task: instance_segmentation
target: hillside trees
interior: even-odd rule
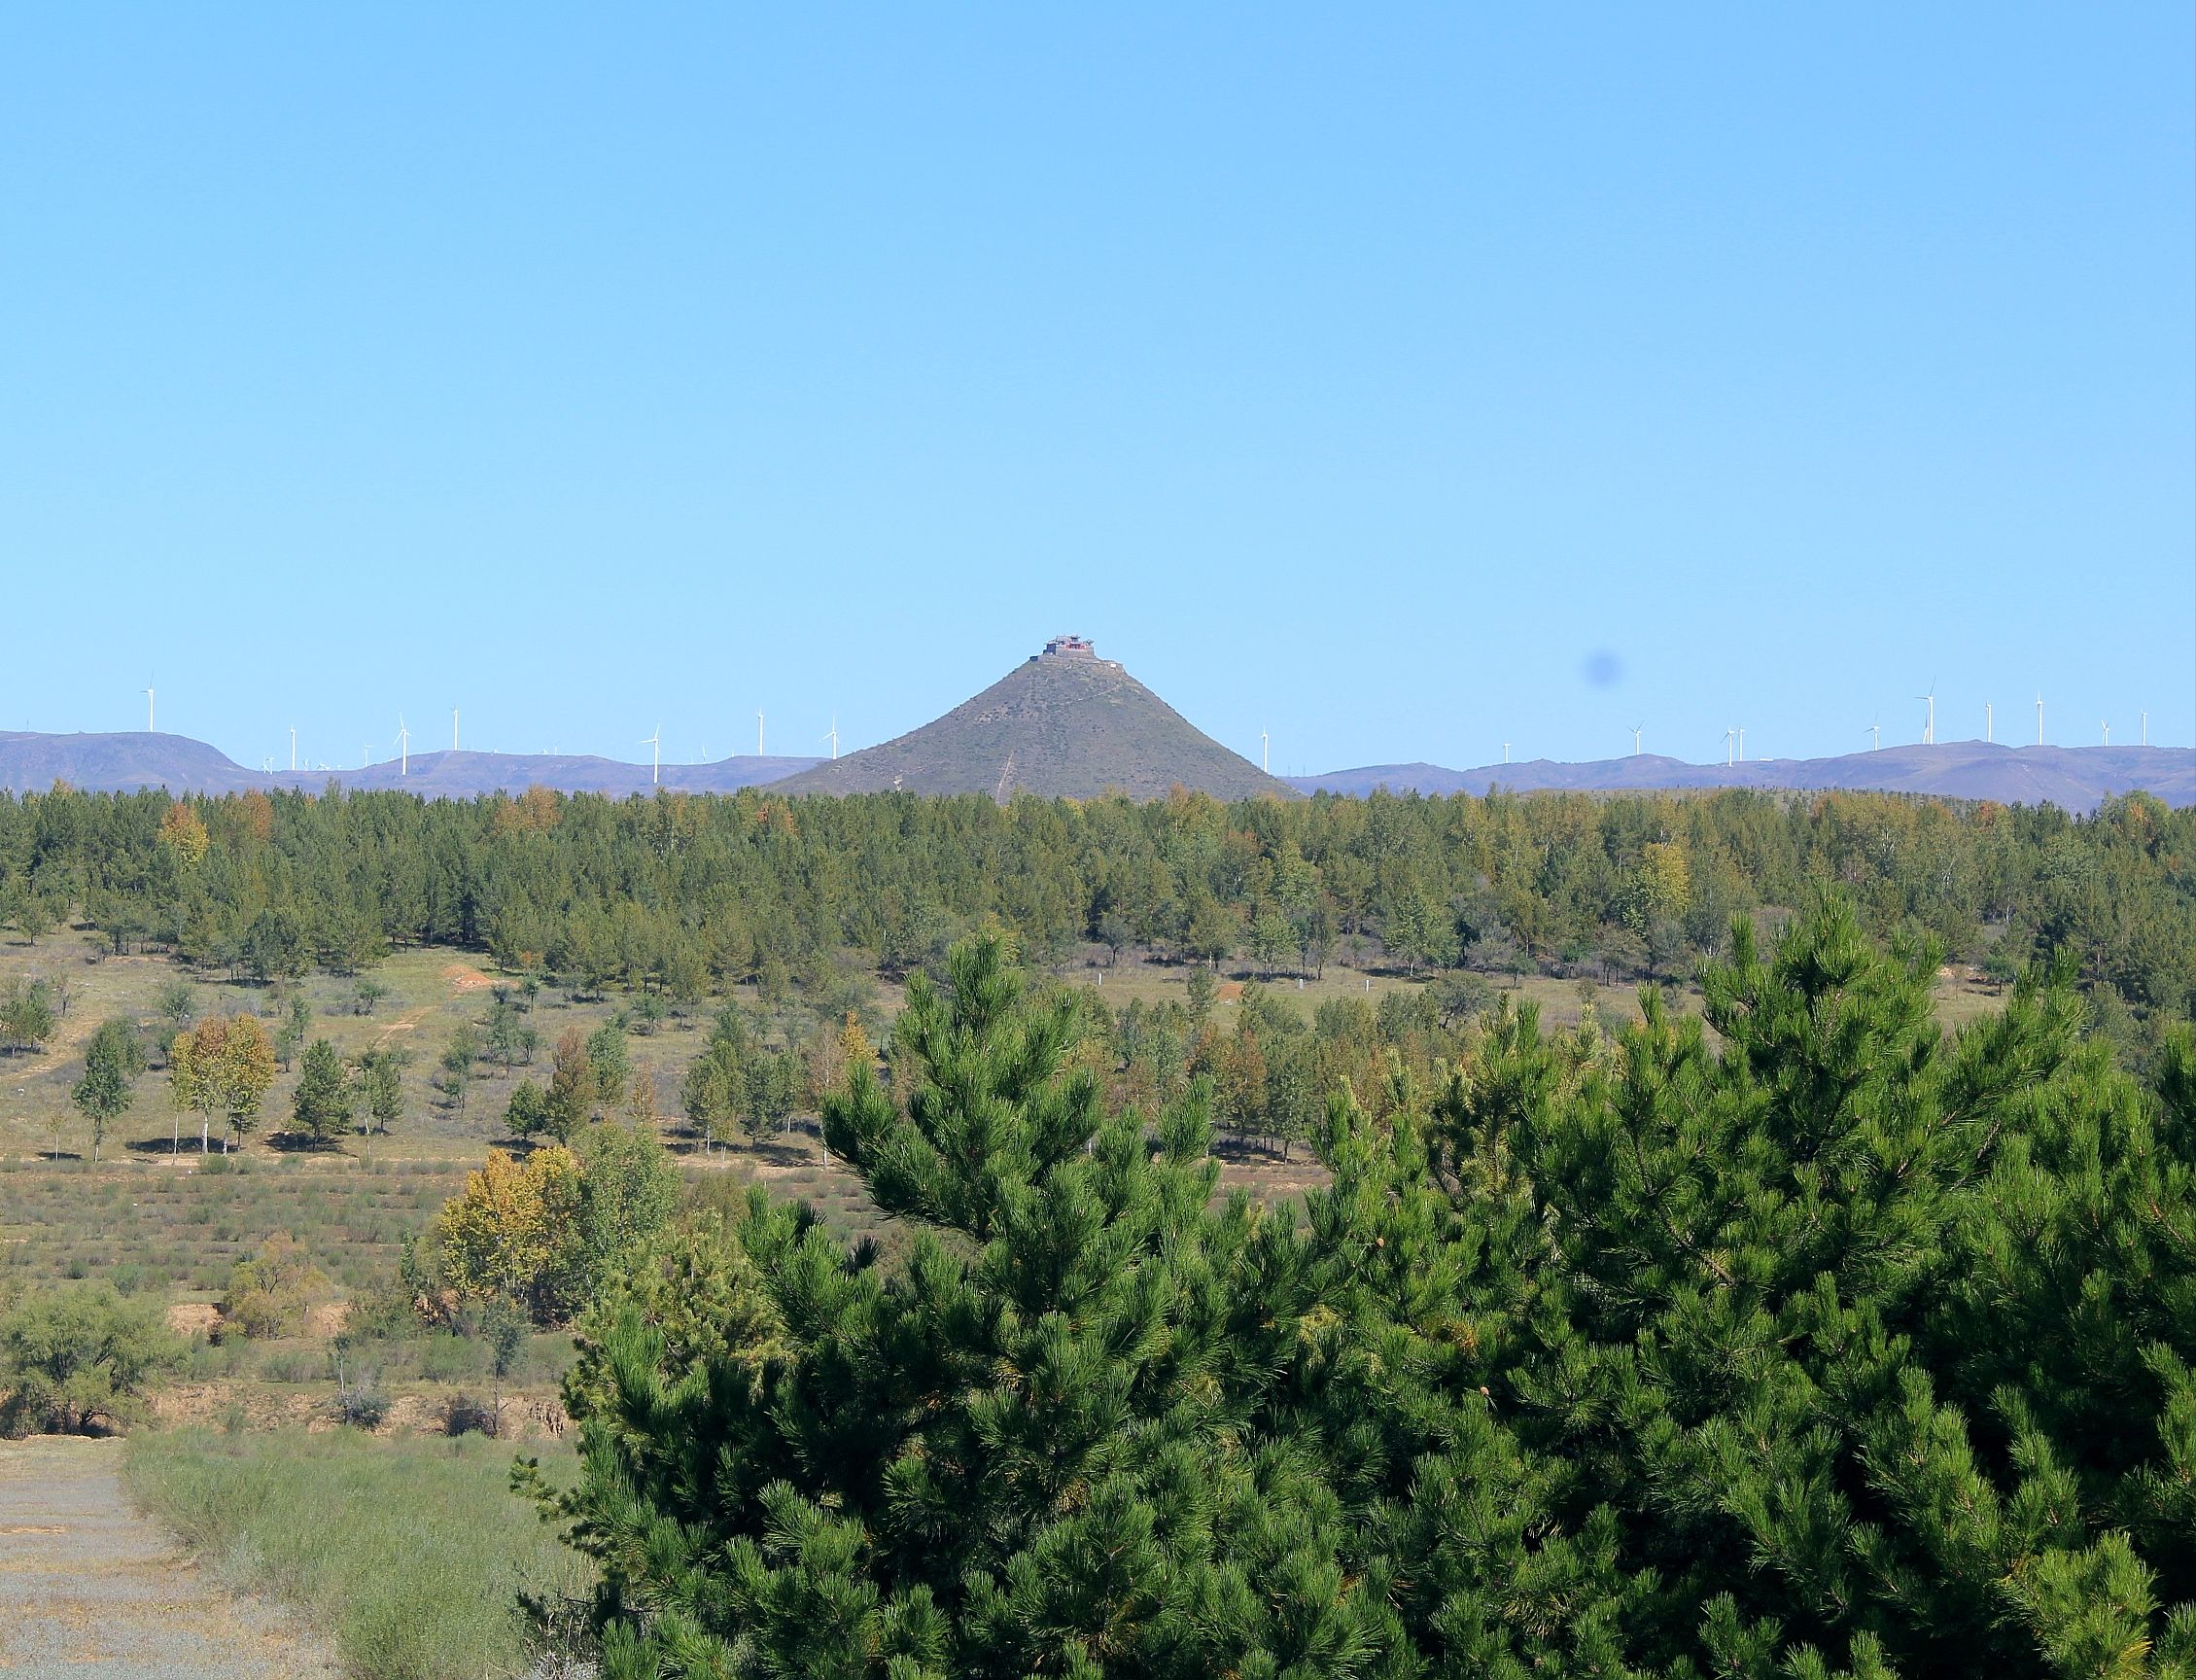
[[[1800,904],[1823,886],[1845,892],[1872,937],[1929,936],[1968,962],[1987,962],[2002,939],[2075,959],[2084,985],[2109,984],[2142,1017],[2141,1054],[2153,1052],[2156,1020],[2184,1014],[2196,990],[2196,815],[2134,795],[2078,820],[2058,812],[1849,793],[1322,799],[1227,806],[1194,795],[1149,803],[867,797],[788,801],[757,790],[723,798],[560,799],[546,827],[507,818],[517,801],[420,801],[397,792],[184,800],[56,791],[0,798],[0,898],[85,907],[111,939],[143,940],[231,977],[281,979],[316,962],[342,971],[392,946],[436,942],[490,950],[516,972],[544,973],[587,996],[616,985],[682,1008],[706,991],[752,981],[775,1002],[847,958],[896,975],[937,964],[948,940],[990,920],[1041,958],[1084,937],[1175,961],[1213,962],[1244,950],[1262,970],[1365,945],[1360,958],[1413,969],[1680,975],[1720,946],[1734,912]]]
[[[342,1060],[330,1040],[316,1037],[304,1050],[294,1099],[293,1117],[296,1130],[316,1144],[326,1143],[349,1128],[357,1097]]]
[[[655,1138],[638,1129],[608,1123],[591,1126],[573,1145],[540,1144],[522,1161],[495,1150],[435,1220],[426,1255],[416,1262],[429,1281],[431,1315],[452,1303],[514,1308],[539,1324],[564,1324],[624,1270],[670,1217],[677,1199],[677,1176]]]
[[[238,1143],[255,1122],[264,1096],[276,1073],[273,1046],[261,1021],[249,1014],[211,1017],[174,1037],[169,1049],[170,1100],[177,1111],[196,1111],[201,1118],[201,1152],[210,1150],[210,1123],[217,1114],[227,1120]]]
[[[52,987],[44,980],[16,978],[0,996],[0,1048],[17,1052],[39,1050],[52,1034],[57,1024]]]
[[[1377,1105],[1337,1093],[1318,1130],[1333,1182],[1307,1195],[1303,1219],[1212,1202],[1207,1094],[1194,1085],[1155,1118],[1112,1110],[1075,1055],[1084,1006],[1024,995],[993,940],[957,949],[946,992],[915,980],[883,1089],[865,1066],[825,1105],[825,1137],[886,1209],[925,1229],[899,1271],[832,1244],[809,1213],[754,1201],[736,1233],[771,1308],[746,1320],[772,1351],[702,1350],[637,1309],[597,1331],[572,1534],[600,1563],[607,1675],[715,1673],[1485,1673],[2076,1675],[2186,1671],[2196,1650],[2196,1041],[2168,1034],[2147,1090],[2114,1068],[2062,976],[2027,979],[2004,1013],[1948,1036],[1933,1022],[1928,944],[1879,949],[1839,904],[1813,909],[1767,951],[1742,924],[1706,984],[1706,1019],[1678,1017],[1651,994],[1638,1025],[1552,1037],[1508,999],[1481,1016],[1478,1056],[1413,1073],[1439,1015],[1331,1005],[1304,1040],[1321,1055],[1390,1040]]]
[[[586,1404],[584,1483],[572,1501],[575,1538],[602,1561],[606,1674],[638,1676],[675,1659],[691,1672],[1096,1672],[1349,1671],[1379,1646],[1387,1622],[1379,1591],[1338,1567],[1339,1505],[1298,1452],[1273,1370],[1303,1304],[1287,1275],[1273,1275],[1247,1204],[1212,1214],[1207,1121],[1197,1097],[1169,1108],[1152,1153],[1138,1116],[1105,1114],[1090,1075],[1061,1073],[1075,1006],[1025,1009],[994,939],[956,949],[950,998],[917,977],[900,1030],[915,1082],[904,1117],[864,1067],[826,1107],[826,1135],[887,1208],[958,1238],[921,1237],[904,1277],[884,1277],[870,1255],[841,1253],[806,1214],[756,1204],[740,1233],[782,1314],[794,1356],[758,1374],[720,1356],[690,1366],[636,1312],[609,1334],[610,1395]]]
[[[1578,1476],[1552,1511],[1582,1533],[1610,1512],[1620,1560],[1656,1584],[1633,1635],[1638,1660],[1727,1665],[1742,1652],[1912,1673],[2112,1672],[2147,1643],[2196,1661],[2196,1561],[2176,1520],[2195,1469],[2196,1171],[2175,1095],[2149,1099],[2079,1037],[2079,1005],[2064,986],[2029,982],[2005,1014],[1947,1040],[1932,1020],[1928,948],[1879,955],[1844,909],[1819,910],[1765,955],[1742,925],[1729,962],[1709,974],[1707,1023],[1674,1017],[1656,1000],[1610,1056],[1585,1058],[1542,1040],[1526,1011],[1504,1015],[1482,1068],[1446,1092],[1430,1126],[1436,1162],[1466,1194],[1456,1209],[1481,1270],[1459,1303],[1475,1314],[1513,1300],[1477,1367],[1524,1445]]]
[[[386,1138],[391,1125],[401,1117],[403,1108],[402,1070],[408,1060],[406,1051],[377,1048],[363,1053],[359,1060],[359,1105],[363,1138],[369,1142],[375,1131]]]
[[[135,1022],[124,1018],[112,1018],[102,1023],[87,1045],[85,1074],[71,1090],[71,1102],[85,1117],[92,1133],[92,1159],[97,1162],[107,1127],[129,1110],[134,1101],[134,1081],[146,1070],[147,1059]]]

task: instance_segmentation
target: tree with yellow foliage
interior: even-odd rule
[[[444,1282],[462,1299],[479,1301],[502,1299],[519,1303],[539,1321],[560,1319],[574,1306],[584,1259],[580,1228],[581,1168],[577,1155],[560,1143],[532,1150],[523,1164],[505,1152],[492,1151],[484,1167],[469,1174],[464,1191],[445,1206],[432,1227]]]
[[[203,859],[209,845],[208,830],[192,806],[182,801],[169,805],[163,814],[158,827],[158,843],[186,869],[194,868]]]
[[[262,1024],[254,1016],[211,1017],[176,1036],[169,1049],[171,1101],[178,1112],[189,1109],[201,1114],[201,1153],[210,1152],[210,1120],[217,1113],[227,1118],[238,1145],[255,1123],[262,1101],[276,1074],[274,1047]],[[179,1145],[179,1138],[171,1138],[171,1151]]]

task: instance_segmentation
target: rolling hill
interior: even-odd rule
[[[413,753],[401,772],[396,759],[352,770],[263,773],[240,767],[215,748],[187,737],[157,733],[61,734],[0,732],[0,790],[42,791],[57,780],[87,790],[126,790],[145,788],[212,794],[296,787],[316,792],[332,782],[356,789],[400,789],[427,797],[470,798],[501,790],[514,793],[534,785],[617,796],[651,792],[650,767],[587,755],[524,754],[449,751]],[[817,764],[812,757],[738,755],[710,763],[662,766],[661,787],[698,792],[726,792],[780,780]]]
[[[2052,803],[2070,811],[2086,812],[2115,793],[2145,790],[2174,806],[2196,806],[2196,750],[2153,747],[2012,747],[1972,741],[1898,747],[1828,758],[1753,760],[1730,765],[1693,764],[1653,753],[1571,764],[1542,759],[1458,770],[1421,763],[1381,765],[1290,779],[1300,790],[1363,795],[1377,788],[1424,794],[1483,793],[1493,787],[1516,791],[1549,790],[1608,791],[1724,788],[1811,790],[1866,789],[2022,804]]]
[[[1135,798],[1162,797],[1177,786],[1226,799],[1295,796],[1295,790],[1203,733],[1115,662],[1100,659],[1080,640],[1063,637],[960,706],[908,734],[809,770],[779,785],[785,793],[847,793],[899,788],[922,793],[982,793],[1003,801],[1019,790],[1051,797],[1090,798],[1114,790]]]

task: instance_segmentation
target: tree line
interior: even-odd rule
[[[1153,802],[872,796],[786,799],[764,790],[616,800],[545,791],[456,802],[379,792],[172,799],[163,793],[89,794],[62,788],[0,800],[0,918],[33,942],[69,919],[97,928],[117,952],[149,944],[243,979],[365,970],[394,947],[429,942],[485,951],[509,969],[685,1002],[749,980],[775,1000],[852,952],[893,976],[937,963],[952,941],[989,925],[1006,928],[1037,962],[1091,946],[1211,963],[1233,958],[1262,972],[1315,971],[1339,958],[1430,973],[1532,971],[1664,978],[1718,951],[1734,914],[1802,904],[1821,887],[1839,890],[1873,937],[1927,936],[1948,953],[2007,980],[2036,957],[2071,956],[2081,977],[2140,1013],[2186,1014],[2196,994],[2196,815],[2140,794],[2108,802],[2095,815],[1880,794],[1513,795],[1220,802],[1190,793]]]

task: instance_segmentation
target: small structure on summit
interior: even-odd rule
[[[1061,635],[1051,639],[1044,644],[1039,657],[1096,659],[1095,645],[1088,638],[1072,635]]]

